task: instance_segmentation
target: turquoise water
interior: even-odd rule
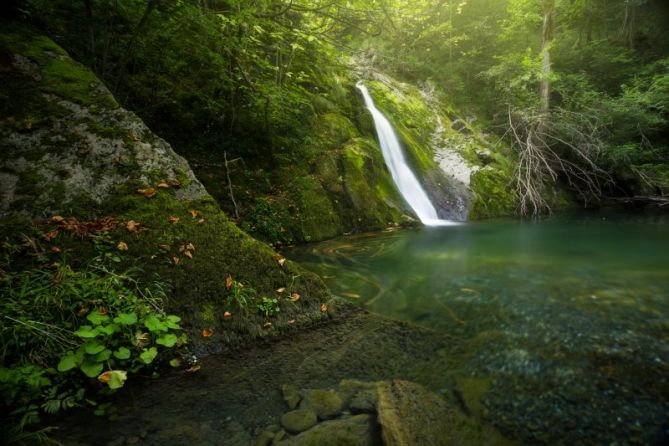
[[[352,300],[372,312],[418,324],[448,335],[453,344],[446,359],[428,373],[454,375],[454,379],[473,378],[492,383],[482,399],[482,415],[508,435],[528,443],[561,440],[591,443],[648,444],[661,440],[669,412],[669,218],[659,215],[590,214],[557,217],[536,221],[503,220],[468,224],[456,227],[428,228],[352,236],[292,250],[286,254],[322,276],[335,294]]]

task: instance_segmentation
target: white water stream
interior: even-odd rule
[[[367,107],[372,115],[385,162],[397,187],[401,194],[414,211],[423,224],[430,226],[441,226],[456,225],[460,223],[439,219],[436,210],[411,169],[406,162],[398,139],[391,124],[381,111],[377,109],[367,88],[360,82],[356,85],[362,92]]]

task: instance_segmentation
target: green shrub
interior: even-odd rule
[[[161,354],[187,342],[186,334],[180,334],[179,317],[165,314],[162,307],[166,287],[160,282],[142,284],[132,277],[137,270],[119,274],[105,266],[107,259],[103,254],[80,272],[68,266],[53,264],[57,269],[32,269],[7,273],[0,280],[0,316],[2,323],[0,330],[0,395],[13,416],[21,418],[20,425],[28,424],[39,419],[40,412],[53,413],[86,403],[95,405],[94,389],[106,393],[122,387],[129,374],[136,374],[156,363]]]

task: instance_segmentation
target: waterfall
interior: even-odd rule
[[[377,109],[367,88],[360,82],[356,85],[362,92],[367,107],[373,118],[385,162],[398,189],[403,197],[414,211],[423,224],[430,226],[444,226],[459,224],[452,221],[439,219],[436,210],[411,169],[406,163],[401,146],[392,126],[386,117]]]

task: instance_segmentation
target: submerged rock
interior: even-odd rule
[[[341,413],[343,404],[342,400],[338,394],[331,390],[324,390],[319,389],[315,390],[309,390],[304,393],[304,397],[300,405],[300,409],[311,409],[316,413],[319,419],[324,420],[330,419],[336,417]]]
[[[288,432],[295,433],[299,433],[308,429],[315,425],[317,422],[317,416],[314,411],[307,409],[299,409],[289,412],[288,412],[281,417],[281,424]]]
[[[323,422],[308,430],[296,436],[285,441],[280,442],[279,445],[288,446],[339,446],[343,445],[352,446],[369,446],[378,444],[378,434],[374,419],[371,415],[363,414],[343,419],[331,420]]]

